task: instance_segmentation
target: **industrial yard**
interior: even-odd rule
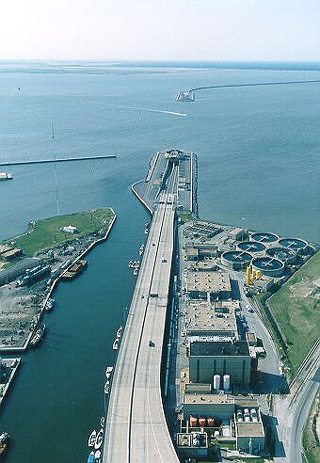
[[[10,244],[21,252],[12,261],[10,258],[10,266],[0,271],[0,350],[7,352],[26,350],[35,333],[43,323],[44,315],[53,308],[47,306],[49,298],[60,278],[73,279],[86,265],[86,261],[80,259],[97,243],[105,239],[116,217],[115,213],[110,208],[103,208],[85,213],[80,213],[47,219],[31,223],[28,232],[8,241],[0,247],[0,261],[5,262]],[[27,257],[36,253],[36,257]]]
[[[177,328],[176,399],[178,413],[177,450],[180,457],[217,461],[222,450],[227,456],[241,460],[257,454],[259,462],[272,456],[266,435],[270,433],[267,417],[270,413],[267,396],[268,391],[279,395],[285,381],[282,363],[257,313],[252,296],[266,294],[280,287],[294,274],[284,288],[293,280],[294,285],[290,285],[292,297],[300,291],[302,297],[313,298],[314,309],[316,288],[310,293],[310,283],[305,279],[318,266],[318,253],[310,259],[315,250],[314,246],[300,239],[280,237],[274,233],[258,232],[216,224],[195,219],[179,226],[180,252],[179,316]],[[303,276],[304,288],[297,287],[300,271]],[[313,343],[313,338],[300,356],[304,358]],[[283,297],[279,304],[283,310]],[[307,261],[301,270],[296,269]],[[281,295],[281,289],[273,297]]]

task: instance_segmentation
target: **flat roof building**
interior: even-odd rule
[[[251,378],[251,359],[247,342],[242,341],[228,342],[194,342],[190,344],[189,355],[189,377],[191,382],[212,383],[214,375],[221,375],[219,376],[230,375],[231,387],[236,386],[249,386]]]
[[[185,317],[185,330],[188,336],[209,336],[231,338],[238,338],[238,334],[236,318],[236,310],[239,309],[239,302],[235,301],[222,301],[211,303],[207,301],[199,300],[189,300],[186,306]]]
[[[231,297],[231,283],[229,274],[220,272],[212,272],[204,271],[200,272],[192,271],[187,272],[187,291],[190,297],[196,299],[202,298],[207,299],[208,297],[212,298],[223,299],[227,299]]]

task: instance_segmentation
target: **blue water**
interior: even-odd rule
[[[129,259],[136,258],[139,245],[144,239],[144,224],[148,215],[130,192],[130,185],[145,176],[150,158],[155,151],[175,147],[197,152],[199,160],[199,209],[201,217],[264,231],[272,231],[284,236],[298,236],[319,243],[320,221],[320,155],[320,84],[223,89],[198,92],[195,104],[174,102],[176,92],[193,87],[219,84],[319,79],[319,72],[309,70],[225,69],[188,67],[135,65],[109,66],[78,62],[74,67],[59,65],[2,63],[0,67],[0,160],[5,161],[118,153],[117,159],[62,164],[57,167],[59,206],[61,213],[88,210],[97,206],[111,205],[117,211],[118,219],[109,240],[91,253],[87,270],[74,282],[60,285],[56,293],[57,309],[47,318],[48,334],[41,348],[27,354],[20,373],[0,415],[0,428],[8,430],[14,437],[14,444],[6,459],[9,463],[85,461],[87,436],[98,423],[104,405],[102,392],[105,365],[113,360],[111,345],[114,332],[123,319],[123,307],[129,303],[134,281],[126,263]],[[50,164],[4,168],[14,174],[13,182],[0,182],[0,239],[22,232],[29,220],[51,216],[57,213],[54,167]],[[149,110],[178,112],[188,116],[173,115]],[[55,140],[50,136],[54,120]]]

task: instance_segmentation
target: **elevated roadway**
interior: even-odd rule
[[[171,276],[174,242],[175,213],[172,198],[177,182],[174,168],[167,181],[167,188],[160,193],[157,206],[153,214],[148,237],[128,317],[121,344],[114,375],[106,421],[103,457],[103,463],[138,463],[142,462],[155,463],[179,463],[168,429],[162,402],[160,379],[160,371]]]

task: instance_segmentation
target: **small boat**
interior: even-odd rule
[[[111,382],[107,381],[104,386],[104,391],[106,395],[108,395],[110,391],[110,383]]]
[[[10,173],[1,172],[0,175],[0,181],[3,180],[9,180],[13,179],[13,175]]]
[[[123,327],[121,326],[120,326],[117,331],[117,338],[121,338],[122,332]]]
[[[91,451],[88,458],[87,463],[95,463],[94,456],[95,455],[93,451]]]
[[[99,450],[98,449],[95,453],[95,463],[100,463],[101,459],[101,451]]]
[[[93,430],[89,437],[88,441],[88,445],[89,447],[93,447],[96,439],[97,434],[96,430]]]
[[[129,268],[133,266],[133,262],[131,259],[128,263],[128,266]]]
[[[100,422],[101,428],[104,428],[105,422],[105,417],[103,417],[105,416],[101,417]]]
[[[114,341],[113,344],[113,350],[118,350],[120,340],[121,339],[117,337]]]
[[[5,452],[8,446],[9,440],[9,434],[6,432],[2,432],[0,436],[0,455]]]
[[[35,334],[31,339],[30,343],[32,346],[36,346],[41,340],[44,336],[45,332],[45,325],[43,322],[40,327],[36,332]]]
[[[50,312],[53,308],[55,304],[55,300],[53,298],[49,298],[46,304],[45,309],[48,312]]]
[[[113,367],[111,366],[107,366],[105,374],[107,379],[109,379],[113,371]]]
[[[95,450],[97,450],[101,447],[103,440],[103,434],[104,430],[102,429],[100,429],[99,433],[97,435],[96,440],[94,446]]]
[[[138,268],[135,268],[133,272],[133,275],[136,276],[138,275]]]
[[[149,229],[147,227],[144,232],[146,235],[149,233]]]

